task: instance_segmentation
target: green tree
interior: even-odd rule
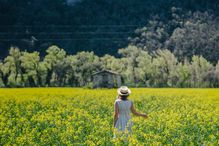
[[[39,52],[36,52],[36,51],[32,53],[24,52],[22,52],[22,56],[20,58],[21,62],[21,66],[24,71],[24,76],[26,85],[24,86],[32,86],[30,87],[37,86],[43,86],[43,82],[44,78],[43,78],[46,73],[46,69],[42,62],[40,62],[40,59]]]
[[[66,56],[66,52],[62,49],[56,46],[52,46],[50,47],[46,50],[47,54],[44,59],[45,65],[47,69],[46,81],[46,85],[49,86],[51,86],[51,81],[52,79],[54,83],[55,81],[56,80],[54,76],[55,72],[54,72],[56,65],[57,65],[61,62],[63,61]]]
[[[138,63],[137,58],[142,52],[142,50],[141,49],[136,47],[137,46],[133,46],[129,45],[128,47],[123,49],[119,49],[118,53],[124,58],[122,58],[125,68],[124,67],[124,72],[122,72],[122,74],[125,79],[125,83],[129,85],[130,86],[137,86],[137,85],[139,81],[139,79],[137,73]]]
[[[134,37],[129,39],[131,44],[143,49],[144,50],[149,52],[150,54],[154,52],[160,48],[163,48],[165,44],[165,42],[169,37],[168,31],[166,26],[162,21],[157,18],[159,16],[155,16],[152,20],[149,20],[149,22],[145,27],[136,29],[135,31],[135,35]]]
[[[122,72],[124,68],[124,64],[122,60],[123,59],[117,58],[116,58],[113,56],[107,54],[102,57],[100,57],[101,67],[103,69],[111,70],[116,72],[118,73],[122,73]]]
[[[176,76],[175,70],[177,66],[178,61],[174,54],[169,51],[170,50],[164,49],[166,50],[160,50],[156,51],[155,59],[154,57],[153,60],[153,80],[155,84],[155,86],[162,87],[170,86],[174,86],[174,80],[175,74]]]
[[[83,51],[78,53],[75,55],[75,62],[74,66],[76,71],[75,70],[75,75],[78,80],[79,85],[77,86],[84,86],[91,82],[92,76],[92,74],[98,71],[100,71],[101,67],[101,65],[99,57],[94,54],[94,52],[87,52]]]
[[[23,75],[23,71],[21,67],[21,63],[20,58],[22,54],[21,53],[19,49],[15,47],[11,47],[9,52],[9,56],[8,56],[4,59],[3,72],[3,81],[6,87],[7,86],[11,86],[9,87],[18,86],[23,86],[23,82],[24,80]]]
[[[178,87],[191,87],[190,83],[191,77],[190,67],[190,63],[186,60],[183,61],[185,62],[182,62],[178,63],[176,70],[176,78],[175,78],[176,80],[175,85]]]
[[[79,73],[78,70],[78,61],[76,55],[68,55],[66,59],[67,62],[65,63],[69,65],[69,67],[67,71],[66,72],[66,82],[67,86],[79,86],[79,82],[78,77],[77,77]]]
[[[219,87],[219,61],[218,61],[215,67],[215,74],[216,78],[215,83],[215,87]]]
[[[3,80],[4,75],[3,70],[3,64],[0,60],[0,87],[4,87],[5,86]]]
[[[1,79],[2,81],[4,86],[7,87],[8,85],[8,78],[10,74],[10,70],[8,68],[5,64],[6,63],[1,62],[0,66],[1,68],[0,67]]]
[[[136,75],[138,79],[139,77],[140,81],[141,83],[142,81],[142,86],[146,86],[149,87],[153,85],[153,82],[152,77],[153,73],[152,66],[153,66],[152,62],[152,58],[149,54],[148,52],[144,51],[143,50],[136,59],[138,65],[137,66],[136,73],[137,73]]]
[[[166,47],[169,49],[173,50],[174,54],[181,60],[183,61],[184,57],[192,58],[193,55],[200,55],[204,57],[209,61],[216,63],[219,57],[219,47],[218,49],[219,43],[219,23],[218,19],[215,18],[215,16],[211,15],[207,12],[203,13],[199,12],[194,12],[196,13],[188,13],[188,18],[184,18],[183,22],[184,22],[182,26],[181,27],[177,27],[173,32],[170,38],[166,43]]]
[[[70,58],[65,57],[67,58],[65,58],[62,60],[61,60],[58,62],[57,63],[54,67],[54,73],[53,84],[56,86],[65,86],[65,85],[67,81],[67,74],[71,68],[71,61],[70,63],[68,59]]]
[[[196,56],[196,55],[192,57],[192,60],[190,68],[191,76],[191,83],[192,87],[208,87],[209,85],[209,81],[205,80],[209,74],[209,73],[212,69],[213,65],[207,61],[204,57],[200,56]]]

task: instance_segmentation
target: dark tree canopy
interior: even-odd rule
[[[100,55],[108,54],[117,55],[117,49],[125,47],[130,43],[129,37],[133,38],[136,37],[135,30],[143,28],[145,26],[148,28],[146,34],[151,40],[146,41],[143,47],[146,47],[150,50],[155,50],[159,47],[164,47],[166,41],[171,37],[172,45],[177,42],[172,41],[172,33],[176,34],[179,29],[190,29],[187,31],[191,31],[189,26],[181,27],[185,25],[184,19],[193,19],[193,12],[199,12],[203,13],[208,12],[217,17],[219,16],[219,0],[186,0],[182,1],[170,0],[158,0],[154,1],[148,0],[139,0],[135,1],[131,0],[15,0],[0,0],[0,57],[3,58],[8,54],[7,52],[11,45],[15,45],[24,50],[32,51],[38,51],[43,55],[45,55],[45,50],[53,44],[57,44],[66,50],[67,53],[76,53],[83,50],[86,51],[94,51],[95,54]],[[203,44],[204,46],[201,51],[211,47],[219,39],[215,38],[214,41],[209,44]],[[212,61],[218,60],[218,55],[208,58]],[[189,11],[192,15],[187,15]],[[185,52],[183,55],[188,56]],[[181,11],[177,11],[179,7]],[[175,47],[178,51],[178,46]],[[213,25],[218,25],[218,21],[217,23]]]

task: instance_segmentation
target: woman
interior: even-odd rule
[[[121,86],[117,91],[118,93],[118,97],[115,102],[114,107],[114,128],[118,129],[117,130],[117,131],[124,132],[128,130],[129,134],[131,131],[131,129],[132,125],[130,113],[132,112],[135,115],[140,116],[144,118],[147,118],[147,115],[142,113],[137,112],[135,109],[132,101],[127,99],[127,98],[130,94],[131,93],[130,88],[129,90],[127,86]],[[114,136],[115,138],[115,135]]]

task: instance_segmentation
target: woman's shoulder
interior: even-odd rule
[[[117,104],[118,105],[121,100],[120,99],[116,99],[114,103],[116,105]]]
[[[116,99],[115,102],[123,101],[121,99]]]
[[[131,102],[132,104],[133,101],[128,99],[126,100],[116,99],[115,102],[121,102],[122,101],[127,102]]]

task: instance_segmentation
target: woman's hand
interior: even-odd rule
[[[148,118],[147,114],[140,113],[135,110],[133,103],[132,102],[131,108],[131,112],[135,115],[140,116],[146,119]]]
[[[148,118],[147,114],[142,114],[142,117],[146,119]]]

